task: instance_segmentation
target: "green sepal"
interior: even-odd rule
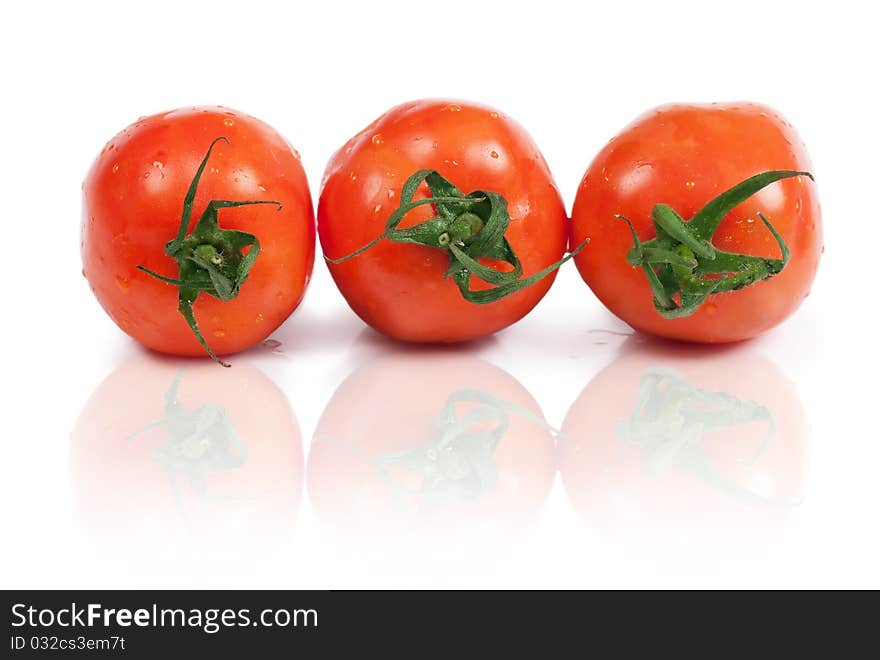
[[[217,357],[206,341],[199,328],[192,307],[201,292],[224,301],[232,300],[238,295],[260,253],[260,245],[256,235],[236,230],[225,230],[219,227],[219,210],[226,208],[271,204],[281,210],[282,206],[279,202],[266,200],[210,200],[191,233],[187,233],[192,217],[193,205],[199,182],[215,145],[220,141],[229,142],[225,137],[218,137],[211,143],[190,184],[184,200],[182,216],[177,235],[165,245],[165,253],[178,263],[178,278],[168,277],[139,265],[137,269],[165,283],[179,288],[178,310],[200,344],[211,358],[223,366],[231,366]]]
[[[712,245],[711,240],[724,217],[738,205],[765,187],[777,181],[798,176],[814,177],[808,172],[789,170],[767,171],[748,178],[710,201],[687,222],[674,209],[664,204],[655,205],[651,214],[657,237],[648,241],[641,242],[631,221],[622,215],[614,216],[628,223],[633,239],[633,246],[625,256],[629,264],[642,268],[650,284],[656,310],[665,318],[674,319],[690,316],[711,296],[738,290],[780,273],[790,261],[790,250],[782,237],[765,216],[759,212],[758,216],[777,242],[781,252],[781,258],[768,258],[722,251]]]
[[[466,300],[479,304],[492,303],[536,283],[557,269],[586,246],[587,240],[563,258],[538,272],[523,278],[523,265],[505,236],[510,223],[506,199],[496,192],[479,190],[465,194],[435,170],[419,170],[409,177],[403,186],[399,205],[387,220],[382,234],[364,246],[340,258],[324,257],[327,262],[334,265],[342,263],[358,256],[382,241],[415,244],[444,251],[450,259],[444,277],[453,279]],[[419,224],[401,229],[399,225],[405,216],[414,209],[431,203],[437,215]],[[505,263],[511,268],[502,271],[479,263],[481,257]],[[472,290],[470,285],[472,276],[493,286],[482,290]],[[415,200],[414,196],[424,182],[428,186],[430,197]]]

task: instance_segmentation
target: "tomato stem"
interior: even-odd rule
[[[178,263],[178,274],[176,278],[163,275],[139,265],[137,269],[166,284],[179,287],[178,310],[201,346],[214,361],[225,367],[231,366],[218,358],[201,333],[194,315],[193,304],[202,292],[225,302],[237,296],[260,252],[260,244],[256,236],[242,231],[220,229],[218,215],[220,209],[252,205],[275,205],[280,212],[282,206],[279,202],[264,200],[210,200],[191,233],[186,234],[191,222],[194,201],[199,182],[215,145],[221,141],[229,143],[228,139],[221,136],[212,141],[184,197],[182,217],[176,237],[166,244],[164,252]]]
[[[808,171],[776,170],[752,176],[711,200],[687,222],[674,209],[664,204],[656,204],[651,212],[656,237],[648,241],[640,241],[632,222],[624,216],[615,215],[629,225],[633,238],[633,245],[626,257],[630,265],[642,267],[650,284],[656,309],[663,317],[671,319],[689,317],[712,295],[735,291],[780,273],[790,261],[790,251],[783,238],[764,215],[758,211],[759,217],[775,239],[781,251],[781,258],[768,258],[721,251],[712,245],[711,240],[725,216],[738,205],[768,185],[787,178],[802,176],[814,178]]]
[[[324,257],[329,264],[336,265],[358,256],[382,241],[416,244],[444,251],[449,258],[449,265],[444,276],[453,279],[465,299],[476,304],[490,304],[538,282],[580,252],[588,244],[589,238],[558,261],[528,277],[523,277],[522,265],[505,235],[510,223],[506,199],[498,193],[479,190],[464,194],[436,170],[424,169],[416,172],[407,179],[403,186],[400,205],[388,218],[383,234],[357,250],[340,258]],[[407,213],[425,204],[432,204],[437,214],[428,220],[409,228],[398,228]],[[508,263],[510,269],[502,271],[479,264],[480,257]],[[471,290],[470,284],[472,275],[493,286],[489,289]],[[429,197],[416,200],[412,199],[422,183],[426,183],[430,192]]]

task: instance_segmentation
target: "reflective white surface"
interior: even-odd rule
[[[65,15],[42,27],[43,53],[25,38],[35,18],[12,9],[22,26],[0,52],[23,63],[10,73],[21,104],[1,109],[8,132],[0,167],[7,188],[3,217],[29,229],[9,238],[3,333],[5,448],[0,489],[4,542],[0,551],[0,585],[7,587],[830,587],[880,586],[878,517],[877,354],[873,258],[864,253],[871,239],[878,135],[869,131],[877,101],[874,88],[851,88],[839,71],[878,61],[870,24],[845,12],[757,5],[764,48],[716,48],[719,29],[728,45],[757,29],[746,11],[708,33],[717,20],[698,4],[644,5],[638,26],[626,18],[637,10],[616,5],[577,17],[574,5],[528,17],[517,9],[470,5],[471,23],[494,19],[515,44],[528,37],[529,49],[511,47],[504,56],[480,41],[445,55],[451,70],[469,71],[481,57],[495,76],[465,75],[440,81],[424,72],[422,60],[401,60],[398,40],[375,40],[363,25],[398,27],[411,16],[357,6],[344,24],[318,12],[276,17],[269,9],[240,17],[235,58],[216,56],[195,76],[190,64],[221,44],[181,36],[220,33],[221,17],[180,6],[137,15],[140,31],[120,30],[128,15],[103,13],[71,35]],[[427,350],[394,344],[370,331],[348,310],[320,261],[305,301],[268,344],[235,357],[229,371],[200,360],[165,359],[139,349],[105,317],[78,272],[79,181],[106,138],[141,114],[193,102],[222,102],[268,120],[300,149],[315,193],[326,157],[350,135],[395,102],[434,94],[490,101],[523,122],[542,147],[569,206],[578,180],[593,154],[626,122],[652,105],[671,100],[756,99],[779,107],[802,132],[816,166],[828,245],[812,295],[792,319],[755,342],[711,349],[662,343],[636,335],[602,308],[572,267],[565,268],[546,298],[527,319],[498,335],[466,346]],[[674,17],[683,35],[646,54],[655,26]],[[609,25],[627,25],[624,43]],[[825,45],[817,50],[805,41],[811,33]]]

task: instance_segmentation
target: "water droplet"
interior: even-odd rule
[[[494,119],[497,119],[499,116],[498,112],[492,111],[489,116]]]
[[[685,187],[689,190],[693,190],[694,189],[696,185],[694,181],[686,181],[685,183]]]
[[[154,168],[161,169],[159,170],[163,169],[164,165],[162,162],[158,161],[154,161],[152,164]]]
[[[234,121],[231,119],[227,118],[223,122],[225,126],[230,127],[234,126]]]
[[[284,299],[284,292],[279,290],[276,294],[276,296],[275,296],[278,301],[283,301]]]
[[[387,191],[387,195],[388,199],[393,199],[395,196],[395,191],[392,189],[388,189]]]
[[[260,323],[264,321],[264,317],[262,313],[258,313],[256,317],[255,316],[255,321],[256,323]]]
[[[282,344],[280,341],[273,339],[268,339],[262,342],[262,346],[274,350],[280,348]]]
[[[373,136],[371,141],[375,145],[380,145],[384,143],[384,139],[381,134],[378,134],[378,133]]]
[[[491,158],[495,159],[499,158],[499,155],[497,151],[493,150],[490,153]]]
[[[357,175],[353,170],[349,175],[350,179],[353,181],[357,180]]]
[[[451,104],[447,106],[447,109],[452,112],[459,112],[463,109],[460,105],[456,104]]]
[[[129,291],[130,283],[129,279],[121,275],[117,275],[115,279],[119,287],[123,292]]]
[[[144,173],[143,178],[145,179],[149,179],[150,177],[150,172],[148,171]]]
[[[257,185],[258,189],[263,192],[266,192],[267,188],[262,185]]]
[[[382,207],[382,205],[381,204],[377,204],[376,206],[375,204],[373,211],[377,214],[381,211]]]
[[[715,303],[709,302],[705,305],[706,312],[709,314],[713,314],[717,312],[717,306]]]
[[[225,337],[226,333],[227,332],[223,329],[217,329],[213,331],[213,335],[216,337],[220,338]]]
[[[112,167],[112,171],[114,174],[118,172],[119,168],[119,164],[118,163],[114,163],[114,164]]]

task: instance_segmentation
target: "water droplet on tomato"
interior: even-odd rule
[[[377,204],[376,206],[375,204],[373,211],[377,214],[381,211],[382,207],[382,205],[381,204]]]
[[[258,313],[255,318],[255,323],[260,323],[264,321],[264,317],[262,313]]]
[[[452,112],[459,112],[463,109],[460,105],[456,104],[451,104],[447,106],[447,109]]]
[[[388,189],[387,192],[387,196],[389,199],[393,199],[395,196],[395,191],[392,189]]]
[[[266,192],[267,188],[262,185],[258,185],[258,189],[263,192]]]
[[[357,180],[357,175],[353,170],[349,175],[350,179],[353,181]]]
[[[228,118],[223,121],[225,126],[230,127],[234,126],[234,122],[232,119]]]
[[[118,172],[119,168],[119,164],[118,163],[114,163],[114,164],[112,167],[112,171],[114,174]]]
[[[709,314],[713,314],[717,312],[717,306],[715,303],[709,302],[705,305],[706,312]]]
[[[384,143],[384,139],[381,134],[378,134],[378,133],[373,136],[371,141],[375,145],[380,145]]]
[[[497,151],[493,150],[490,153],[491,158],[495,159],[499,158],[499,155]]]
[[[129,291],[130,283],[129,279],[121,275],[117,275],[115,279],[121,291],[125,292]]]
[[[227,332],[223,329],[217,329],[213,331],[213,335],[216,337],[220,338],[225,337],[226,333]]]
[[[686,181],[685,183],[685,187],[689,190],[693,190],[694,189],[696,185],[694,181]]]
[[[499,115],[497,112],[493,111],[488,115],[492,118],[495,119],[496,119],[500,116]]]

